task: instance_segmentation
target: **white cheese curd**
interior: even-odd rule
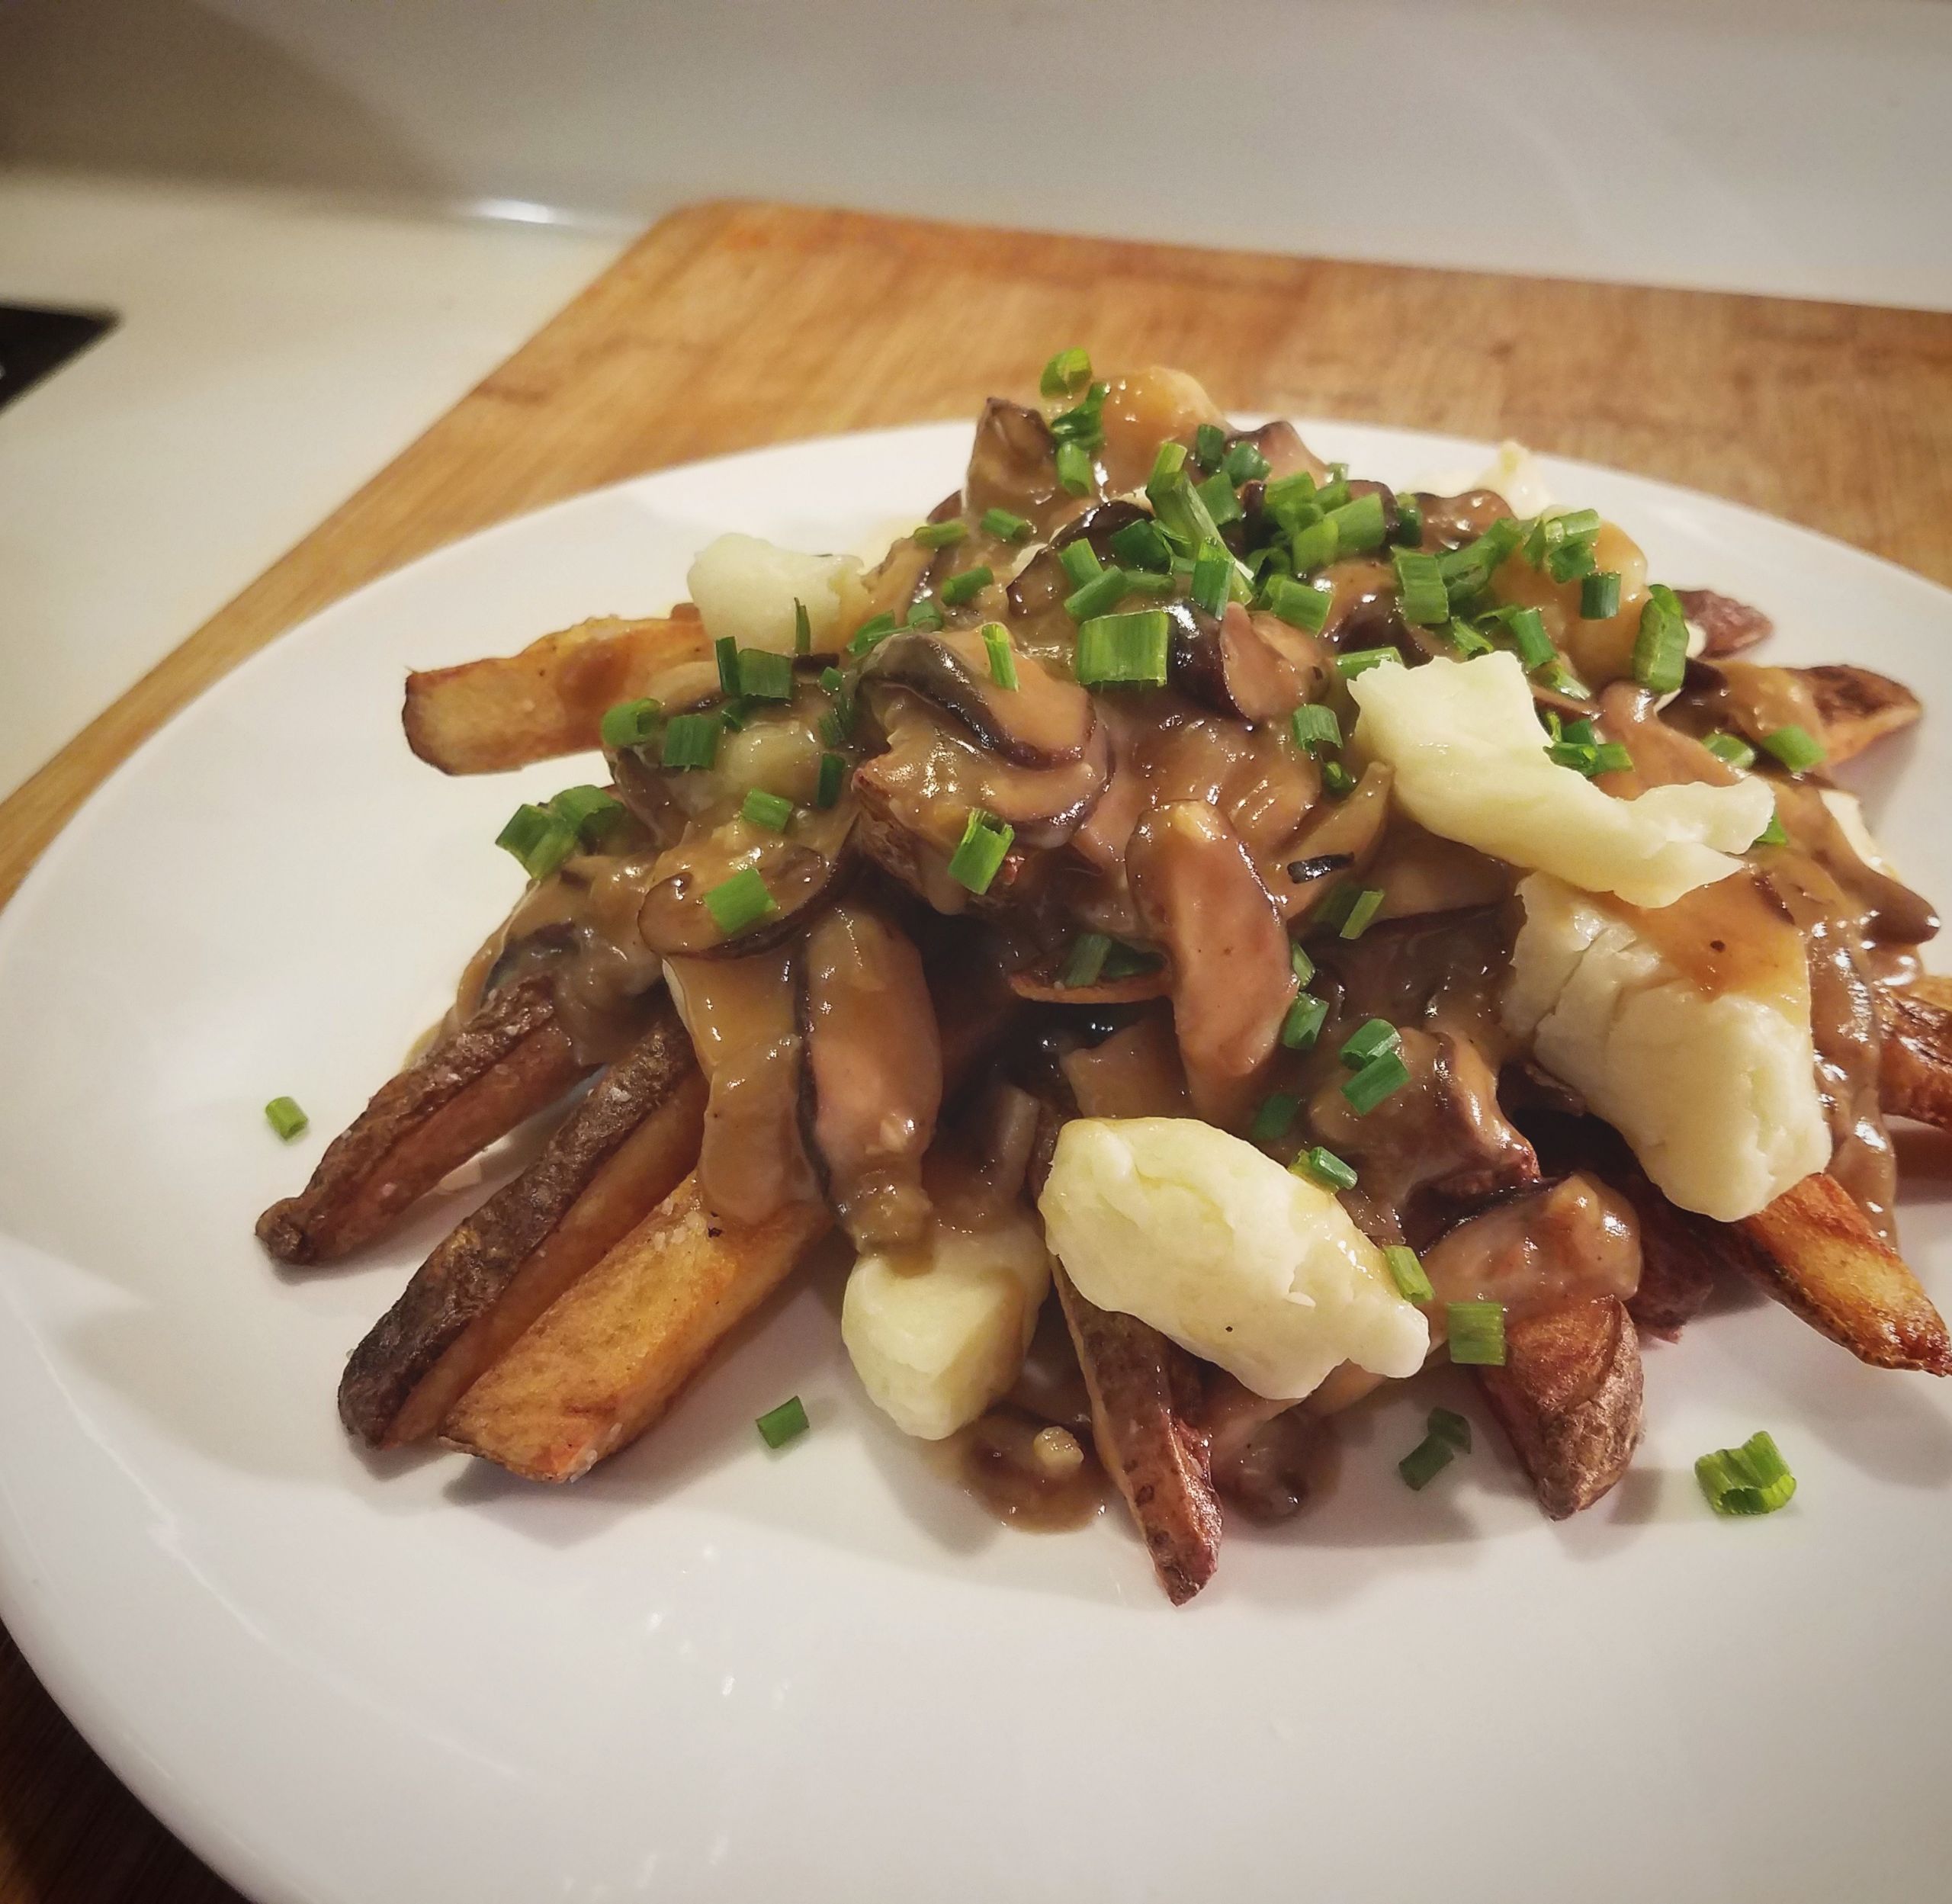
[[[1518,887],[1524,913],[1501,1008],[1507,1029],[1528,1041],[1539,1063],[1573,1087],[1626,1138],[1652,1180],[1678,1206],[1726,1222],[1753,1214],[1796,1182],[1829,1163],[1832,1141],[1816,1087],[1807,971],[1800,937],[1786,920],[1751,967],[1743,989],[1708,992],[1677,967],[1633,922],[1559,880],[1535,874]]]
[[[791,653],[795,642],[795,601],[804,605],[814,645],[831,646],[842,614],[843,599],[862,574],[862,563],[853,556],[812,554],[791,551],[750,535],[734,533],[719,536],[699,552],[688,572],[688,589],[713,641],[731,637],[739,646]]]
[[[843,1303],[841,1334],[857,1374],[870,1398],[904,1433],[925,1440],[942,1440],[974,1420],[1014,1385],[1050,1284],[1049,1261],[1042,1236],[1026,1214],[974,1234],[939,1226],[924,1248],[894,1257],[872,1253],[860,1257],[850,1273]]]
[[[1729,787],[1689,783],[1652,788],[1631,801],[1613,798],[1577,772],[1550,760],[1523,671],[1515,656],[1501,651],[1459,662],[1437,658],[1414,667],[1381,666],[1366,669],[1348,684],[1360,714],[1353,740],[1358,753],[1392,766],[1397,803],[1427,830],[1523,868],[1548,872],[1588,891],[1612,893],[1637,906],[1659,907],[1738,870],[1736,859],[1767,826],[1774,806],[1767,784],[1751,778]]]
[[[1077,1119],[1063,1126],[1039,1206],[1049,1244],[1083,1296],[1102,1308],[1136,1316],[1269,1399],[1301,1398],[1347,1360],[1384,1376],[1406,1377],[1421,1366],[1430,1341],[1425,1317],[1398,1292],[1382,1257],[1330,1192],[1289,1172],[1244,1141],[1192,1119]]]
[[[1453,469],[1434,475],[1416,487],[1437,495],[1458,495],[1477,489],[1489,489],[1503,497],[1517,517],[1533,516],[1551,508],[1554,501],[1536,455],[1519,441],[1507,440],[1501,443],[1491,464],[1480,470]]]
[[[1900,877],[1864,820],[1860,801],[1857,796],[1840,788],[1819,789],[1819,797],[1849,844],[1867,867],[1893,879]]]

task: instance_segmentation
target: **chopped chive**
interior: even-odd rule
[[[986,509],[981,519],[981,525],[985,532],[1004,542],[1015,544],[1028,540],[1034,526],[1028,519],[996,506]]]
[[[1298,942],[1291,944],[1290,954],[1291,968],[1299,984],[1306,986],[1313,978],[1316,969],[1315,962],[1301,944]]]
[[[910,605],[906,619],[906,627],[927,632],[939,631],[945,626],[945,620],[939,608],[932,599],[924,596],[917,599]]]
[[[1755,846],[1776,846],[1787,845],[1789,838],[1782,824],[1779,812],[1772,812],[1770,820],[1753,843]]]
[[[1194,492],[1204,506],[1214,526],[1218,528],[1241,519],[1243,512],[1234,488],[1223,471],[1194,486]]]
[[[952,575],[941,586],[938,592],[942,602],[949,608],[964,605],[994,580],[993,571],[987,565],[978,565]]]
[[[1340,1047],[1338,1055],[1342,1063],[1352,1071],[1359,1071],[1379,1055],[1401,1050],[1401,1038],[1398,1029],[1387,1019],[1374,1016],[1365,1021]]]
[[[793,685],[793,660],[790,656],[758,648],[740,650],[737,663],[740,695],[751,699],[782,702],[791,699]]]
[[[1341,1085],[1344,1097],[1359,1116],[1366,1116],[1387,1098],[1410,1082],[1410,1074],[1401,1054],[1392,1049],[1376,1056]]]
[[[663,710],[657,699],[643,698],[615,704],[605,711],[600,724],[600,737],[605,749],[615,752],[643,745],[653,737]]]
[[[1324,787],[1329,794],[1338,798],[1345,797],[1353,791],[1356,783],[1355,777],[1340,760],[1330,760],[1322,764],[1321,775]]]
[[[1070,441],[1089,451],[1103,443],[1102,407],[1109,391],[1109,384],[1093,382],[1082,400],[1074,407],[1051,417],[1048,424],[1052,435],[1061,443]]]
[[[1351,679],[1372,667],[1392,663],[1401,664],[1401,656],[1395,647],[1381,647],[1346,651],[1337,656],[1334,663],[1338,673],[1344,679]]]
[[[1096,984],[1101,975],[1112,944],[1109,936],[1101,933],[1085,933],[1074,939],[1058,977],[1059,985],[1066,988],[1077,988]]]
[[[1324,1187],[1339,1191],[1353,1189],[1358,1181],[1357,1173],[1346,1161],[1321,1145],[1316,1145],[1300,1153],[1289,1167],[1295,1174],[1308,1177]]]
[[[948,874],[971,893],[981,896],[987,891],[1009,851],[1014,837],[1014,828],[977,807],[971,810],[962,836],[949,862]]]
[[[1443,630],[1446,637],[1466,660],[1492,652],[1492,644],[1466,622],[1453,618]]]
[[[838,666],[830,665],[822,670],[818,678],[818,686],[830,695],[840,695],[845,684],[845,676]]]
[[[1460,1452],[1471,1452],[1473,1444],[1472,1429],[1469,1419],[1454,1411],[1439,1406],[1432,1408],[1427,1418],[1427,1432],[1449,1442]]]
[[[308,1116],[292,1097],[282,1095],[268,1102],[264,1107],[265,1116],[279,1138],[288,1142],[304,1132],[309,1125]]]
[[[624,811],[621,803],[604,789],[586,785],[565,789],[547,803],[550,810],[573,827],[580,841],[586,845],[596,845],[613,820],[621,817]]]
[[[1056,474],[1060,486],[1068,493],[1081,496],[1087,493],[1092,486],[1093,474],[1090,454],[1079,442],[1067,439],[1057,444],[1055,460]]]
[[[804,1405],[797,1394],[756,1419],[755,1425],[762,1439],[770,1449],[778,1450],[807,1430],[810,1425]]]
[[[1515,519],[1506,518],[1491,523],[1483,534],[1462,548],[1441,553],[1437,559],[1453,602],[1467,600],[1484,588],[1494,572],[1524,540],[1524,532]]]
[[[737,695],[740,691],[737,666],[737,645],[734,637],[728,636],[716,638],[713,644],[720,684],[723,692],[728,696]]]
[[[736,696],[723,702],[718,711],[718,718],[726,730],[736,732],[743,730],[748,723],[752,710],[751,703],[745,696]]]
[[[1290,541],[1289,556],[1297,576],[1317,570],[1334,560],[1338,553],[1337,530],[1333,522],[1323,519],[1297,528]]]
[[[968,533],[968,525],[960,520],[952,519],[943,522],[925,523],[917,527],[911,533],[911,539],[923,547],[934,549],[951,547],[960,543],[966,538]]]
[[[1305,470],[1281,477],[1269,479],[1263,487],[1263,509],[1281,523],[1286,531],[1291,533],[1298,519],[1298,511],[1312,505],[1317,493],[1313,477]]]
[[[715,763],[719,736],[723,730],[720,720],[709,714],[689,714],[673,716],[664,726],[660,759],[663,766],[682,769],[710,769]]]
[[[1149,496],[1155,486],[1169,486],[1183,474],[1188,454],[1185,445],[1170,439],[1160,443],[1146,486]]]
[[[1111,536],[1109,547],[1119,563],[1128,570],[1164,573],[1170,568],[1172,559],[1171,546],[1156,522],[1148,518],[1127,524]]]
[[[1338,718],[1332,709],[1317,704],[1308,704],[1295,710],[1291,717],[1291,730],[1295,741],[1311,755],[1318,756],[1325,749],[1339,748],[1343,742]]]
[[[1105,573],[1104,567],[1090,543],[1081,537],[1063,545],[1057,552],[1059,563],[1074,587],[1083,586]]]
[[[773,832],[784,832],[790,824],[795,810],[793,802],[780,795],[756,788],[746,791],[740,809],[743,817],[749,822]]]
[[[1793,773],[1803,773],[1822,764],[1826,758],[1825,749],[1805,727],[1792,723],[1775,729],[1761,737],[1761,746]]]
[[[1043,368],[1039,383],[1040,393],[1048,399],[1074,395],[1087,387],[1090,380],[1091,366],[1088,354],[1083,348],[1074,347],[1055,354]]]
[[[844,782],[847,765],[845,757],[837,753],[823,753],[819,765],[815,805],[822,811],[831,809],[838,801]]]
[[[1753,766],[1757,757],[1755,749],[1739,737],[1724,730],[1717,730],[1706,737],[1703,744],[1712,754],[1733,768],[1745,769]]]
[[[518,807],[498,835],[495,843],[514,856],[531,879],[540,880],[552,874],[574,850],[578,840],[575,825],[544,807],[526,803]]]
[[[1277,618],[1289,625],[1310,633],[1319,633],[1327,621],[1331,604],[1330,593],[1283,576],[1276,575],[1269,577],[1265,589],[1267,606]]]
[[[778,906],[756,869],[747,866],[703,894],[705,904],[723,936],[730,939],[778,911]]]
[[[1193,458],[1203,468],[1210,471],[1218,469],[1226,453],[1226,432],[1219,426],[1211,423],[1202,423],[1196,429]]]
[[[1383,890],[1368,888],[1358,894],[1340,929],[1339,936],[1346,942],[1359,939],[1372,921],[1385,899]]]
[[[1085,621],[1079,628],[1074,668],[1077,680],[1085,687],[1122,683],[1163,685],[1167,679],[1170,623],[1164,610],[1152,609],[1097,617]]]
[[[1609,619],[1619,612],[1622,579],[1617,571],[1605,571],[1587,575],[1581,583],[1580,615],[1584,620]]]
[[[1421,543],[1422,534],[1422,516],[1421,506],[1413,494],[1400,492],[1397,493],[1398,527],[1391,540],[1398,545],[1414,549]]]
[[[798,655],[806,655],[811,653],[811,622],[804,601],[795,597],[794,605],[795,612],[794,652]]]
[[[1360,552],[1382,547],[1385,540],[1386,519],[1381,494],[1371,491],[1327,511],[1327,520],[1334,525],[1338,552]]]
[[[1305,992],[1296,998],[1285,1016],[1279,1038],[1285,1048],[1304,1052],[1314,1047],[1327,1016],[1328,1007],[1324,1000]]]
[[[857,628],[848,644],[849,653],[864,657],[894,631],[895,622],[892,612],[884,612],[870,618]],[[947,599],[946,584],[943,591],[944,599]]]
[[[1596,558],[1591,541],[1568,541],[1546,553],[1545,570],[1552,580],[1564,584],[1593,573],[1596,567]]]
[[[1223,615],[1230,599],[1234,567],[1231,557],[1223,545],[1209,544],[1203,546],[1194,562],[1190,592],[1193,602],[1215,618]]]
[[[1687,662],[1687,633],[1682,612],[1671,590],[1661,584],[1653,584],[1642,612],[1631,663],[1635,679],[1642,686],[1661,695],[1677,691],[1683,683]]]
[[[1697,1480],[1712,1508],[1718,1514],[1731,1516],[1755,1516],[1775,1511],[1787,1504],[1796,1491],[1796,1479],[1767,1431],[1758,1431],[1739,1448],[1719,1450],[1699,1458],[1694,1466]]]
[[[1406,1245],[1386,1245],[1383,1251],[1386,1265],[1400,1295],[1412,1303],[1427,1302],[1434,1299],[1434,1290],[1415,1252]]]
[[[1596,750],[1595,773],[1603,773],[1631,771],[1634,764],[1631,753],[1623,743],[1606,742],[1599,744]]]
[[[1292,1095],[1276,1092],[1265,1099],[1258,1109],[1247,1132],[1247,1140],[1256,1144],[1272,1143],[1283,1138],[1291,1127],[1299,1108],[1299,1100]]]
[[[1452,1362],[1475,1366],[1504,1366],[1507,1360],[1504,1305],[1495,1301],[1452,1302],[1446,1305],[1446,1331]]]
[[[1458,1450],[1447,1437],[1430,1434],[1397,1464],[1400,1476],[1413,1491],[1420,1491],[1453,1461]]]
[[[1543,617],[1538,608],[1527,607],[1514,611],[1507,618],[1506,624],[1526,672],[1533,673],[1554,661],[1557,653],[1544,625]]]
[[[1243,439],[1231,445],[1220,465],[1230,481],[1236,486],[1265,478],[1271,465],[1252,442]]]
[[[1113,608],[1128,592],[1127,579],[1123,570],[1116,567],[1103,570],[1068,596],[1064,605],[1067,613],[1075,621],[1082,622],[1106,614]]]
[[[1435,556],[1398,549],[1393,558],[1398,576],[1400,610],[1405,621],[1415,625],[1438,627],[1450,618],[1449,599]]]
[[[1106,955],[1103,974],[1107,980],[1115,980],[1157,970],[1163,962],[1158,954],[1141,950],[1114,939]]]
[[[1127,593],[1157,599],[1167,598],[1176,592],[1174,578],[1170,574],[1121,570]],[[1230,582],[1238,578],[1238,569],[1233,567],[1230,560]]]
[[[1003,690],[1015,690],[1018,686],[1018,677],[1008,631],[1003,624],[992,622],[984,624],[982,634],[992,681]]]

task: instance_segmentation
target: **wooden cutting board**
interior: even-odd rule
[[[253,650],[348,590],[438,545],[519,512],[658,467],[778,441],[929,418],[968,418],[990,393],[1026,396],[1051,351],[1082,342],[1101,366],[1166,362],[1192,371],[1226,407],[1383,422],[1527,444],[1721,493],[1840,537],[1952,584],[1952,316],[1118,243],[759,205],[718,204],[682,210],[657,226],[509,361],[0,805],[0,904],[92,788],[172,714]],[[66,1724],[12,1647],[0,1643],[0,1902],[197,1904],[236,1897],[146,1816]]]

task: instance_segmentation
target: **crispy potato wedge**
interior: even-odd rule
[[[496,772],[599,747],[601,717],[611,705],[644,694],[650,681],[675,665],[708,656],[702,621],[690,604],[681,604],[669,617],[641,619],[599,618],[541,637],[515,655],[409,674],[402,720],[409,744],[417,756],[445,772],[457,775]]]
[[[1636,1332],[1624,1304],[1610,1296],[1507,1321],[1506,1365],[1478,1371],[1487,1402],[1530,1476],[1543,1510],[1552,1520],[1563,1519],[1598,1501],[1624,1473],[1640,1437],[1642,1374]]]
[[[328,1147],[303,1193],[273,1204],[259,1218],[255,1232],[272,1255],[294,1266],[332,1261],[374,1238],[450,1171],[564,1095],[592,1068],[577,1058],[557,1019],[551,981],[543,974],[496,991],[460,1029],[442,1038],[376,1093],[356,1119]]]
[[[1770,1294],[1814,1328],[1874,1366],[1952,1374],[1952,1345],[1942,1318],[1908,1265],[1873,1231],[1857,1205],[1833,1178],[1821,1172],[1805,1178],[1758,1213],[1729,1227],[1745,1247],[1731,1251],[1732,1260]]]
[[[1793,670],[1810,686],[1822,722],[1822,739],[1830,766],[1848,760],[1877,740],[1915,723],[1921,718],[1922,705],[1915,693],[1896,680],[1863,667],[1846,665],[1821,665]]]
[[[667,994],[657,1002],[649,1029],[607,1071],[533,1163],[457,1227],[422,1264],[401,1296],[352,1353],[339,1389],[339,1411],[347,1429],[372,1446],[396,1446],[432,1434],[464,1392],[558,1296],[663,1199],[697,1162],[706,1091],[686,1033]]]
[[[734,1229],[708,1214],[693,1174],[562,1296],[464,1395],[441,1426],[442,1440],[531,1479],[572,1482],[650,1427],[725,1334],[781,1283],[832,1221],[824,1207],[792,1204],[757,1225]]]
[[[1880,990],[1877,1003],[1883,1032],[1879,1084],[1880,1106],[1885,1112],[1952,1130],[1952,1007],[1931,995],[1928,987],[1952,988],[1952,981],[1926,978],[1902,991]]]
[[[1222,1530],[1221,1509],[1211,1482],[1206,1436],[1191,1424],[1201,1398],[1202,1382],[1193,1360],[1170,1341],[1135,1318],[1100,1309],[1082,1296],[1060,1267],[1054,1277],[1090,1398],[1094,1443],[1101,1462],[1116,1482],[1147,1545],[1161,1585],[1174,1604],[1183,1604],[1207,1584],[1217,1565]]]

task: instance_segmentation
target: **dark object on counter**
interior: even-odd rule
[[[120,319],[114,313],[68,311],[0,305],[0,409],[54,371],[114,327]]]

